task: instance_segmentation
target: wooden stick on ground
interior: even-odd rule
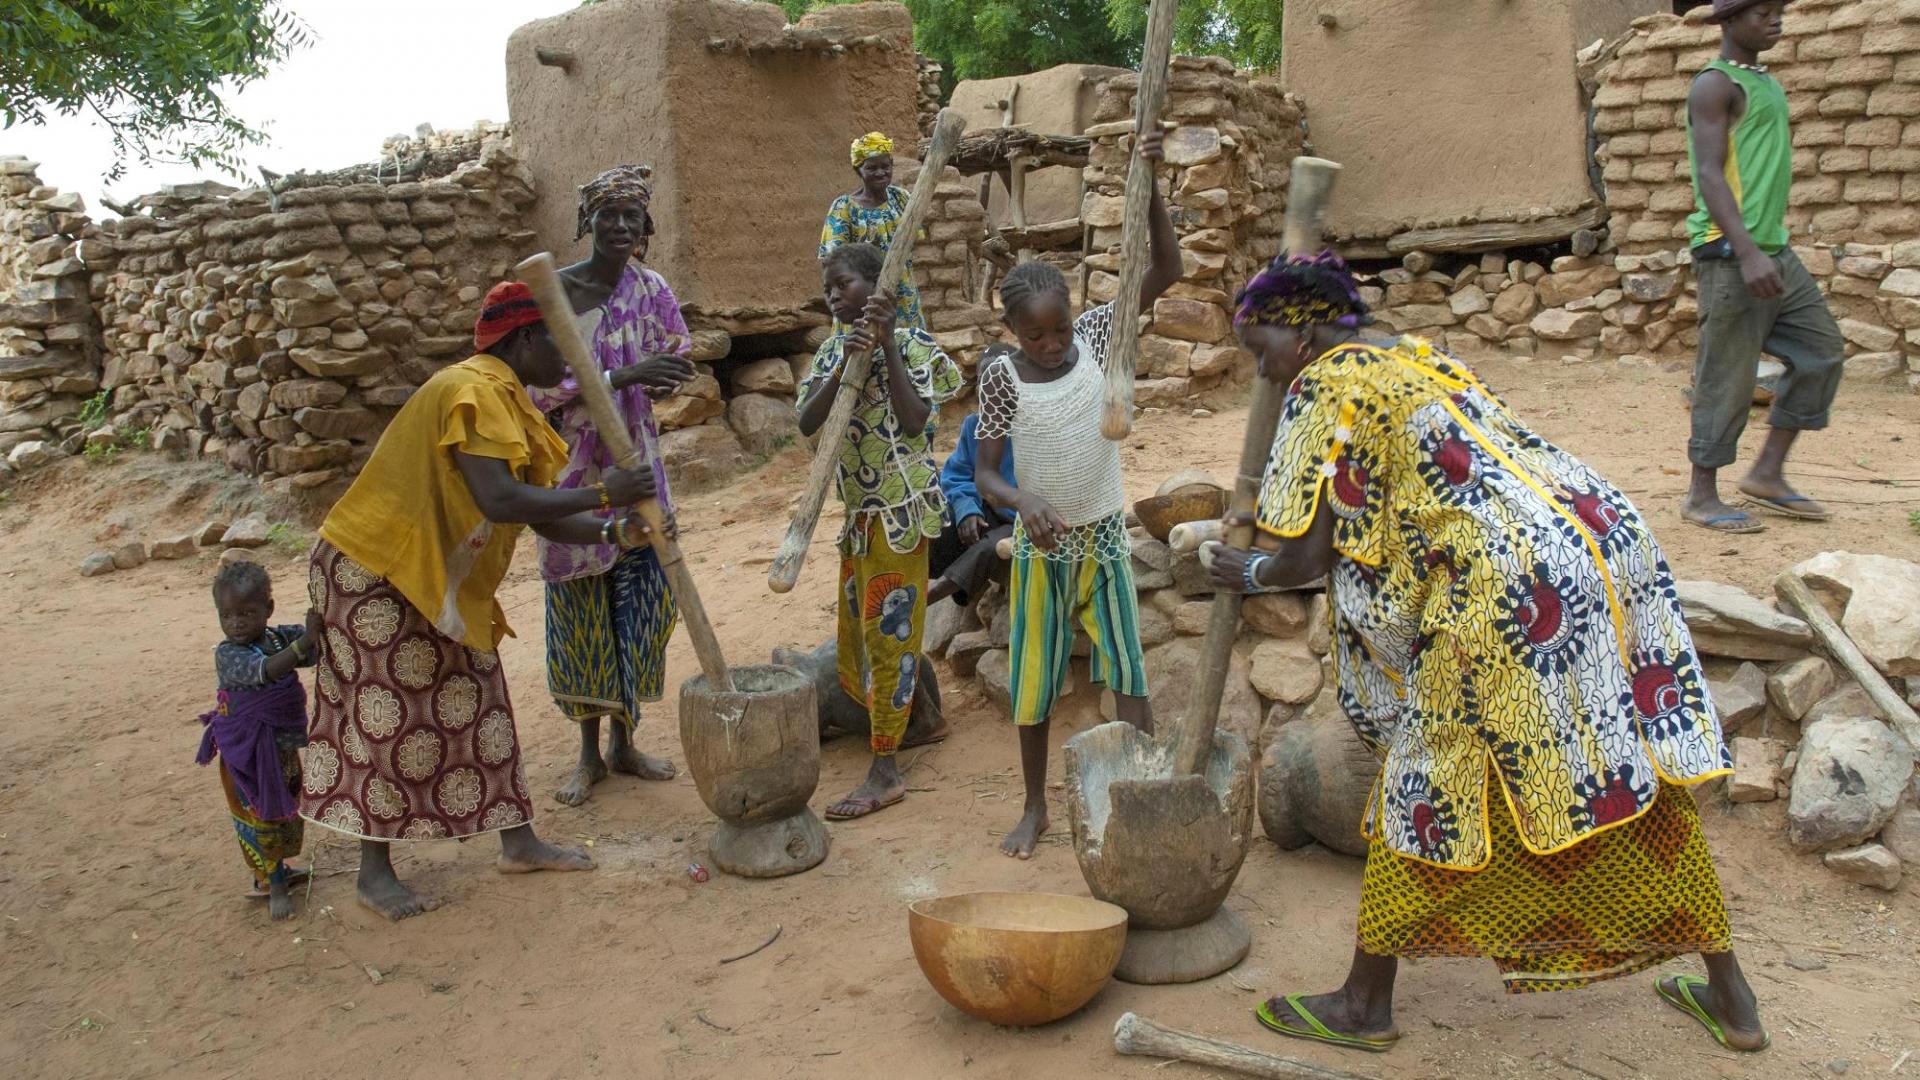
[[[1804,620],[1829,653],[1856,681],[1893,728],[1901,734],[1912,747],[1920,748],[1920,717],[1888,683],[1863,655],[1842,628],[1836,624],[1806,582],[1790,570],[1776,577],[1775,591],[1778,598]]]
[[[842,380],[826,421],[819,430],[815,454],[800,505],[769,571],[769,587],[776,593],[788,593],[796,583],[831,483],[837,471],[846,432],[859,396],[872,368],[872,351],[845,355]],[[932,204],[941,175],[966,126],[963,119],[951,109],[942,109],[907,205],[893,235],[881,273],[880,284],[897,291],[907,268],[918,232]]]
[[[1138,132],[1156,129],[1165,99],[1177,0],[1152,0],[1136,96],[1136,133],[1126,181],[1122,224],[1121,267],[1115,300],[1102,421],[1102,434],[1111,441],[1121,441],[1131,432],[1140,307],[1140,292],[1148,258],[1149,225],[1147,215],[1155,180],[1153,163],[1140,156]]]
[[[1233,644],[1238,634],[1242,597],[1240,592],[1216,592],[1200,661],[1200,672],[1184,715],[1176,718],[1169,736],[1175,776],[1202,772],[1211,750]],[[1229,508],[1231,512],[1253,514],[1287,390],[1256,374],[1241,456]],[[1319,251],[1325,207],[1341,165],[1321,158],[1299,157],[1293,161],[1282,250],[1293,255]],[[1240,550],[1251,547],[1254,530],[1250,523],[1226,530],[1223,542]]]
[[[580,397],[600,438],[621,469],[638,469],[644,464],[614,403],[603,372],[587,349],[551,255],[542,251],[517,265],[516,276],[530,288],[540,308],[548,330],[579,385]],[[692,578],[674,538],[669,536],[657,500],[647,500],[635,508],[652,529],[652,545],[667,577],[675,601],[705,675],[713,689],[730,693],[734,688],[725,659]]]
[[[1165,1058],[1236,1071],[1268,1080],[1369,1080],[1361,1075],[1326,1068],[1215,1039],[1160,1026],[1129,1011],[1119,1019],[1114,1030],[1114,1047],[1119,1054]]]

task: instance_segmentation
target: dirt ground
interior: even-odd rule
[[[1112,985],[1079,1014],[1043,1029],[995,1029],[946,1006],[915,969],[903,908],[916,898],[985,888],[1084,893],[1056,798],[1053,833],[1030,864],[1007,861],[994,846],[1018,809],[1016,741],[973,686],[949,679],[950,742],[905,756],[913,793],[901,807],[832,830],[831,856],[818,870],[779,881],[689,880],[714,825],[687,777],[656,785],[617,777],[577,811],[546,800],[574,758],[576,735],[543,694],[540,582],[523,556],[502,595],[520,635],[503,649],[543,835],[592,847],[597,873],[500,877],[491,840],[398,847],[401,876],[449,900],[442,910],[395,926],[354,902],[351,845],[312,827],[307,847],[320,873],[292,922],[269,924],[263,903],[251,902],[214,775],[191,762],[211,692],[211,557],[81,580],[74,567],[110,531],[147,539],[194,526],[236,483],[209,470],[145,459],[92,467],[77,461],[19,484],[0,506],[0,703],[0,1074],[8,1077],[455,1076],[843,1077],[1199,1077],[1208,1070],[1114,1056],[1109,1031],[1123,1011],[1375,1077],[1558,1077],[1920,1075],[1920,910],[1914,885],[1889,895],[1846,884],[1784,845],[1782,802],[1734,807],[1712,797],[1704,814],[1733,912],[1737,941],[1776,1041],[1764,1057],[1735,1057],[1653,996],[1650,973],[1571,994],[1507,998],[1486,962],[1424,962],[1404,967],[1398,996],[1403,1043],[1378,1058],[1287,1042],[1262,1032],[1249,1012],[1266,993],[1331,988],[1351,951],[1361,863],[1315,847],[1286,854],[1257,837],[1228,904],[1254,927],[1253,953],[1231,974],[1178,988]],[[1920,536],[1905,523],[1920,476],[1920,399],[1891,388],[1845,387],[1831,433],[1805,438],[1794,475],[1842,515],[1827,527],[1782,522],[1758,537],[1719,537],[1679,524],[1686,374],[1655,368],[1496,360],[1480,370],[1537,427],[1614,478],[1652,518],[1681,577],[1717,577],[1763,593],[1776,570],[1827,547],[1920,558]],[[811,646],[830,635],[834,519],[825,520],[799,590],[769,595],[763,577],[803,471],[792,451],[731,490],[683,501],[684,539],[720,637],[736,664],[764,661],[775,645]],[[1230,410],[1210,418],[1147,416],[1125,454],[1136,496],[1183,463],[1229,472],[1243,417]],[[829,743],[816,809],[850,788],[866,765],[863,745]],[[298,537],[268,550],[285,622],[304,610]],[[680,757],[670,701],[642,720],[642,749]],[[683,635],[671,645],[670,687],[696,670]],[[1055,732],[1061,740],[1096,719],[1084,694]],[[778,942],[740,963],[720,964],[778,928]]]

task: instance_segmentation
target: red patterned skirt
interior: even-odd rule
[[[317,665],[313,717],[305,750],[300,815],[351,837],[387,841],[470,837],[527,824],[533,817],[507,687],[497,653],[476,651],[440,633],[398,590],[322,540],[311,554],[309,594],[326,627]]]

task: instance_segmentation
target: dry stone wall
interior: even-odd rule
[[[1301,111],[1275,81],[1238,74],[1228,61],[1209,57],[1175,57],[1163,117],[1179,126],[1169,133],[1159,180],[1180,240],[1184,277],[1155,303],[1140,349],[1135,402],[1144,408],[1182,407],[1231,378],[1248,379],[1252,362],[1233,340],[1230,316],[1231,292],[1278,251],[1291,161],[1301,150]],[[1114,76],[1104,84],[1088,136],[1093,138],[1081,219],[1089,231],[1087,299],[1090,304],[1112,300],[1117,290],[1126,174],[1131,148],[1136,74]]]
[[[36,163],[19,157],[0,158],[0,456],[22,465],[37,464],[58,453],[62,442],[76,430],[87,399],[98,391],[101,350],[99,326],[89,298],[89,277],[78,248],[93,226],[78,193],[62,193],[39,182]]]
[[[1826,292],[1848,342],[1850,378],[1920,376],[1920,0],[1799,0],[1786,8],[1783,40],[1762,58],[1788,93],[1793,124],[1794,182],[1787,219],[1796,251]],[[1692,78],[1719,53],[1717,28],[1668,15],[1640,19],[1601,74],[1594,121],[1617,254],[1613,268],[1648,292],[1668,292],[1665,312],[1617,336],[1619,349],[1630,352],[1693,345],[1697,306],[1687,262],[1685,217],[1694,209],[1685,132],[1685,101]]]

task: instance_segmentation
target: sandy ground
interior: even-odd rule
[[[1056,793],[1055,830],[1030,864],[1003,859],[994,844],[1018,814],[1015,740],[971,685],[948,682],[951,742],[906,756],[913,793],[902,807],[833,830],[833,852],[818,870],[781,881],[689,880],[713,826],[688,777],[655,785],[617,777],[577,811],[546,801],[573,759],[576,735],[543,695],[540,584],[523,556],[502,595],[520,635],[503,650],[545,836],[592,846],[597,873],[506,878],[493,873],[493,842],[406,845],[396,856],[403,877],[451,901],[443,910],[394,926],[354,903],[351,846],[311,828],[308,849],[320,872],[292,922],[271,925],[246,885],[213,773],[192,766],[197,714],[211,703],[211,557],[83,581],[73,568],[109,532],[147,538],[193,526],[236,485],[212,472],[148,459],[67,467],[22,483],[0,505],[0,656],[0,1075],[11,1077],[304,1076],[1013,1077],[1203,1076],[1205,1069],[1115,1057],[1109,1029],[1123,1011],[1378,1077],[1810,1076],[1845,1062],[1854,1076],[1919,1073],[1920,912],[1914,887],[1889,895],[1845,884],[1784,845],[1782,803],[1735,807],[1710,799],[1706,814],[1742,953],[1776,1040],[1763,1058],[1734,1057],[1652,995],[1650,974],[1571,994],[1507,998],[1485,962],[1424,962],[1403,968],[1398,1015],[1407,1039],[1386,1056],[1349,1055],[1264,1034],[1249,1012],[1266,993],[1331,988],[1350,953],[1361,864],[1314,847],[1288,854],[1257,838],[1229,904],[1255,928],[1253,954],[1231,974],[1179,988],[1112,985],[1078,1015],[1039,1030],[995,1029],[947,1007],[915,969],[903,908],[915,898],[984,888],[1084,893]],[[1920,559],[1920,537],[1905,524],[1920,477],[1920,399],[1892,389],[1847,387],[1831,432],[1804,440],[1795,475],[1843,516],[1828,527],[1781,523],[1763,536],[1724,538],[1679,525],[1686,375],[1663,369],[1496,360],[1481,370],[1536,426],[1614,478],[1655,521],[1679,574],[1731,580],[1758,592],[1789,562],[1834,546]],[[802,471],[793,452],[731,490],[684,500],[685,540],[721,639],[736,663],[763,661],[776,645],[811,646],[831,634],[830,518],[798,591],[771,597],[762,579]],[[1183,463],[1226,471],[1239,446],[1240,412],[1207,418],[1145,417],[1126,453],[1136,495]],[[816,809],[849,788],[866,765],[863,745],[830,743]],[[304,565],[292,543],[270,555],[286,622],[300,615]],[[671,702],[643,719],[641,747],[679,758]],[[675,638],[669,686],[695,670],[684,636]],[[1056,727],[1061,740],[1095,718],[1083,698]],[[779,925],[778,942],[738,964],[718,962],[762,942]]]

